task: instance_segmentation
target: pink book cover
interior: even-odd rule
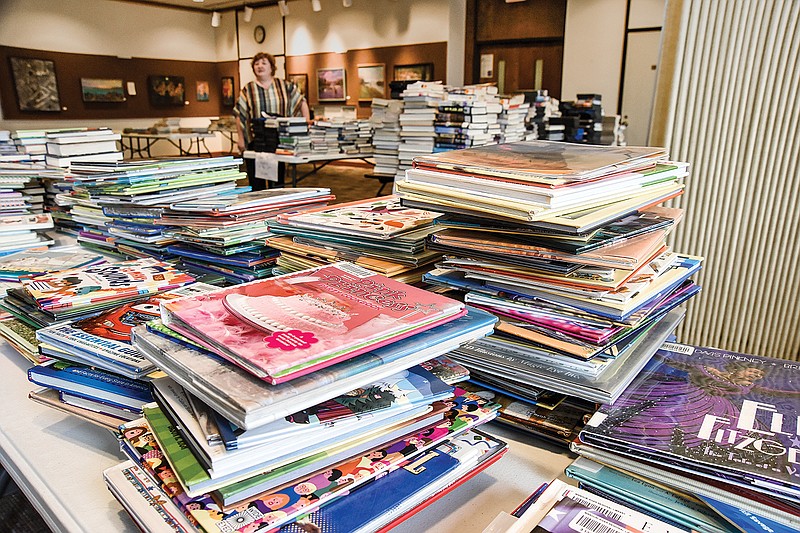
[[[337,263],[279,277],[244,284],[200,295],[162,303],[162,318],[167,325],[200,341],[212,350],[263,379],[278,383],[349,358],[460,316],[465,311],[462,303],[391,279],[350,263]]]

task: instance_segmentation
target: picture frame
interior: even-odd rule
[[[384,98],[386,93],[385,64],[380,63],[378,64],[361,64],[357,65],[357,70],[359,82],[359,88],[358,101],[370,101],[374,98]]]
[[[82,101],[86,103],[117,103],[126,101],[125,91],[122,79],[81,78],[80,77]]]
[[[208,81],[196,81],[196,100],[199,102],[205,102],[209,101],[209,85]]]
[[[163,75],[150,75],[148,78],[148,92],[151,104],[155,106],[182,106],[185,102],[185,80],[183,76]]]
[[[60,112],[61,108],[54,62],[51,60],[32,58],[9,57],[19,110],[26,111]]]
[[[395,65],[393,69],[393,80],[412,81],[433,81],[433,63],[420,63],[418,64]]]
[[[235,92],[234,77],[221,77],[221,102],[223,106],[233,107],[235,103]]]
[[[287,80],[297,85],[302,94],[308,99],[308,73],[298,73],[296,74],[287,74]]]
[[[317,69],[317,76],[318,102],[339,101],[346,100],[346,77],[345,68],[338,67],[334,68],[323,68]]]

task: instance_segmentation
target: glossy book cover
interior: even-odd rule
[[[738,353],[711,348],[665,343],[642,372],[613,405],[606,405],[594,416],[581,434],[581,441],[597,447],[674,465],[705,475],[740,479],[773,490],[789,490],[800,485],[800,472],[797,467],[800,460],[800,366],[795,362]]]
[[[464,304],[390,279],[349,263],[338,263],[283,276],[236,286],[201,295],[162,304],[162,319],[166,325],[191,338],[263,379],[278,383],[346,359],[457,317],[464,313]]]

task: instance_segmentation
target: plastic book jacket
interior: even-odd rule
[[[332,231],[365,235],[384,239],[432,224],[442,213],[401,206],[399,197],[388,196],[368,200],[348,203],[297,214],[282,214],[277,217],[279,222],[293,226],[315,227]]]
[[[629,453],[707,471],[720,476],[729,475],[760,479],[779,484],[799,485],[800,423],[800,368],[796,362],[743,354],[711,348],[665,343],[645,369],[613,405],[604,405],[581,433],[581,439],[588,444],[625,450]]]
[[[254,373],[263,372],[275,381],[290,374],[299,375],[308,368],[342,360],[395,340],[447,318],[463,314],[463,304],[393,280],[348,263],[338,263],[271,279],[263,280],[162,304],[162,317],[167,325],[196,338],[224,356],[232,359]]]
[[[171,264],[149,258],[98,265],[67,270],[36,276],[30,279],[22,280],[23,287],[36,301],[42,309],[53,309],[86,305],[91,303],[128,297],[138,294],[145,295],[175,288],[193,282],[194,278],[177,270]]]

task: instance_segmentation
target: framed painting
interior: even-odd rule
[[[149,75],[148,80],[148,90],[151,104],[155,106],[175,106],[184,105],[185,99],[185,82],[183,76]]]
[[[299,89],[304,96],[308,99],[307,85],[308,87],[308,76],[305,72],[301,74],[288,74],[288,80],[298,86]]]
[[[322,102],[329,101],[340,101],[346,99],[346,89],[345,68],[322,68],[317,70],[318,101]]]
[[[230,107],[234,106],[235,101],[234,88],[234,77],[221,77],[221,97],[222,105]]]
[[[374,98],[381,98],[385,97],[385,64],[359,64],[357,67],[359,82],[359,93],[358,97],[359,101],[370,101]]]
[[[42,59],[9,57],[18,103],[20,111],[39,111],[56,112],[61,111],[60,102],[54,65],[54,61]]]
[[[209,83],[206,81],[196,81],[196,98],[198,102],[205,102],[209,101]]]
[[[393,71],[393,80],[416,81],[433,81],[433,63],[420,63],[422,64],[395,65]]]
[[[126,101],[123,83],[122,79],[108,79],[80,78],[81,85],[82,97],[83,102],[89,103],[104,102],[122,102]]]

